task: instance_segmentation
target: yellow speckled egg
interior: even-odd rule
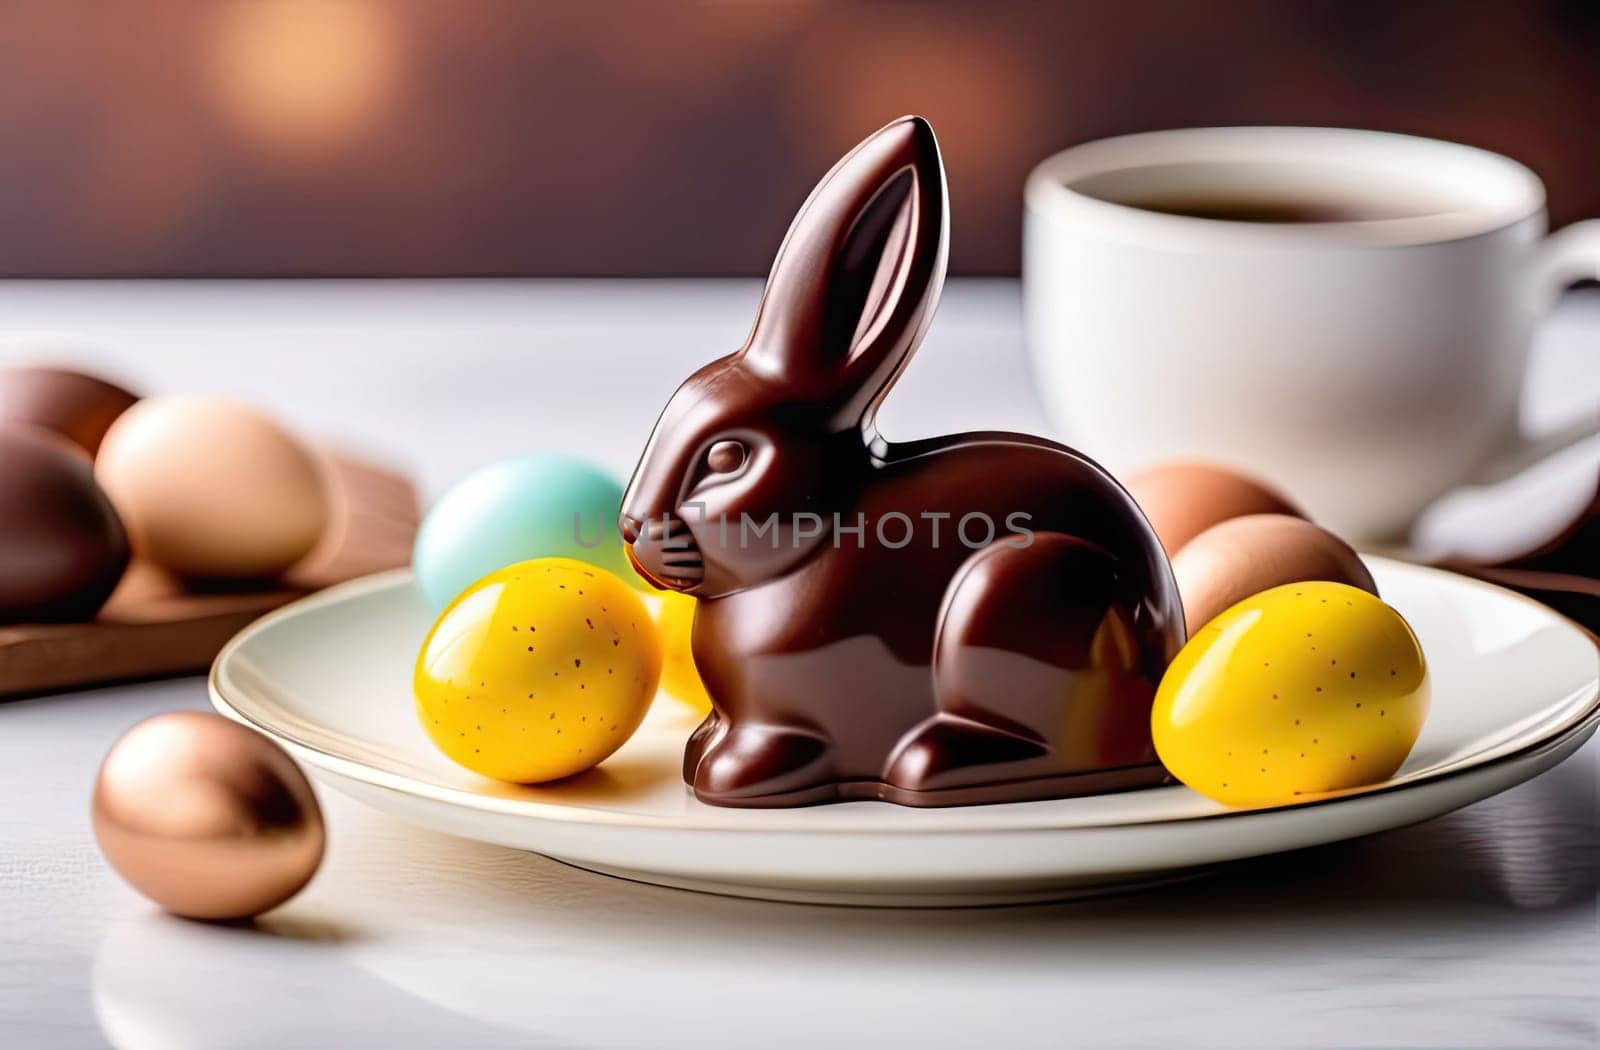
[[[674,698],[703,713],[711,711],[712,703],[694,662],[692,651],[692,632],[697,599],[674,591],[661,594],[657,623],[662,653],[661,685],[663,690]]]
[[[1307,582],[1275,587],[1243,600],[1211,619],[1182,649],[1162,679],[1152,711],[1152,734],[1160,760],[1184,784],[1218,801],[1239,806],[1283,804],[1315,794],[1381,782],[1394,774],[1414,746],[1426,715],[1430,692],[1425,660],[1415,635],[1400,614],[1370,593],[1338,582]]]
[[[483,578],[446,606],[425,640],[413,674],[417,711],[424,729],[446,755],[469,770],[500,780],[530,784],[568,776],[596,765],[620,747],[638,727],[654,695],[660,671],[660,655],[653,620],[636,590],[603,569],[570,558],[546,558],[512,564]]]

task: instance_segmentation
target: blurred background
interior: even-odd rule
[[[1110,134],[1181,125],[1295,123],[1378,127],[1474,143],[1523,159],[1548,181],[1555,224],[1600,212],[1600,182],[1593,178],[1600,113],[1600,3],[1520,0],[1266,0],[1046,3],[1006,0],[847,4],[808,0],[624,3],[410,0],[57,0],[6,4],[0,31],[0,275],[730,275],[763,273],[790,217],[816,178],[855,141],[899,113],[917,110],[935,121],[951,175],[954,272],[1009,275],[1018,269],[1021,183],[1031,165],[1061,147]]]

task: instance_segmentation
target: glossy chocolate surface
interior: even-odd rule
[[[788,806],[857,797],[937,807],[1082,794],[1157,783],[1166,778],[1149,737],[1149,711],[1160,676],[1183,641],[1183,612],[1163,549],[1131,498],[1103,469],[1067,447],[1030,436],[981,432],[892,444],[877,434],[874,412],[927,330],[943,283],[947,251],[945,175],[931,127],[919,118],[902,118],[867,139],[825,176],[797,217],[775,262],[753,331],[745,347],[691,375],[667,405],[625,495],[621,526],[635,565],[653,582],[700,598],[693,638],[695,660],[715,706],[686,747],[684,778],[705,802],[735,806]]]
[[[90,459],[82,449],[51,431],[25,423],[0,423],[0,624],[85,621],[93,618],[119,581],[129,561],[129,546],[120,521],[94,478]]]
[[[93,456],[113,421],[138,399],[132,393],[107,381],[69,369],[18,366],[0,369],[0,423],[23,422],[45,427],[67,437]]]

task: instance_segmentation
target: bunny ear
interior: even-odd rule
[[[838,162],[816,187],[792,223],[772,269],[744,359],[753,369],[772,379],[798,388],[802,396],[834,404],[843,424],[866,420],[910,357],[930,323],[944,279],[947,260],[947,201],[943,166],[931,125],[921,117],[907,116],[874,133]]]

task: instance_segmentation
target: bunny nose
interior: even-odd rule
[[[622,513],[619,517],[619,527],[622,537],[630,547],[636,542],[642,530],[642,523],[637,519]]]

